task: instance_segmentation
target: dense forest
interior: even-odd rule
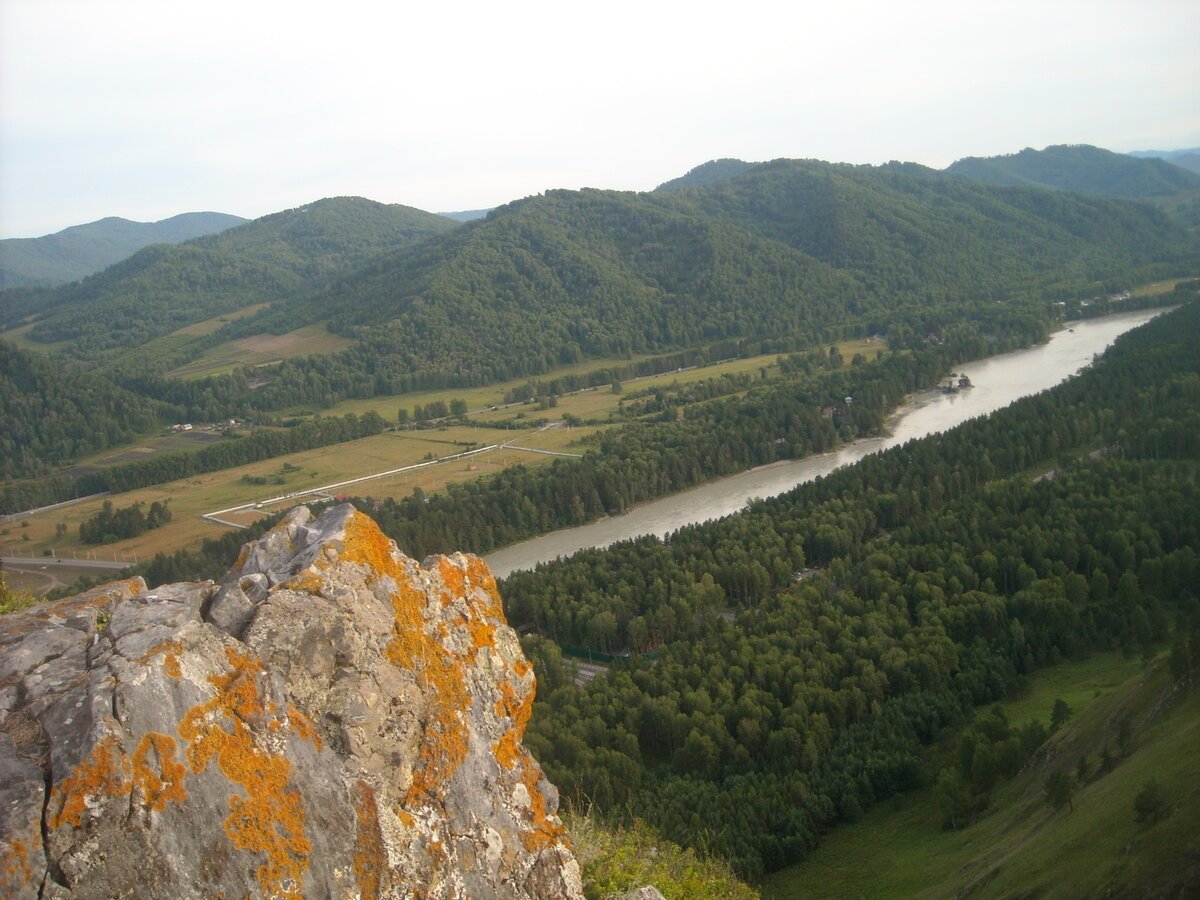
[[[95,372],[75,364],[48,359],[40,354],[26,352],[0,339],[0,463],[0,480],[43,474],[79,458],[128,441],[156,427],[170,415],[170,408],[152,397],[125,390]]]
[[[1192,654],[1200,648],[1195,591],[1200,572],[1200,478],[1200,306],[1192,304],[1121,339],[1092,371],[983,420],[886,452],[729,519],[684,529],[666,542],[647,537],[512,576],[503,588],[511,619],[538,634],[527,642],[543,681],[528,741],[561,789],[612,811],[630,810],[686,844],[707,846],[753,876],[803,857],[825,829],[912,783],[918,748],[979,705],[1004,696],[1022,672],[1095,647],[1142,647],[1162,640],[1175,622]],[[557,642],[634,653],[629,661],[580,689],[567,678]],[[1050,476],[1034,480],[1027,472],[1050,466]],[[805,566],[821,572],[796,582]]]

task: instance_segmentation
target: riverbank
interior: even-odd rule
[[[783,460],[718,479],[630,509],[625,514],[554,532],[501,549],[484,557],[498,577],[578,552],[649,534],[662,537],[684,526],[722,517],[743,509],[750,499],[771,497],[857,461],[874,452],[950,428],[1056,385],[1086,366],[1122,334],[1169,310],[1163,307],[1065,323],[1044,344],[959,365],[955,372],[967,375],[974,387],[951,394],[929,389],[912,395],[887,419],[887,434],[857,440],[828,453],[794,460]]]

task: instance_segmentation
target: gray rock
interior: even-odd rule
[[[370,519],[343,505],[315,519],[302,507],[245,550],[222,583],[168,585],[149,592],[135,579],[0,620],[0,895],[8,897],[321,896],[344,897],[582,897],[580,871],[556,814],[557,794],[521,742],[532,699],[534,675],[504,617],[491,573],[478,558],[457,554],[416,562],[397,551]]]

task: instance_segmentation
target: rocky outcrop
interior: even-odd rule
[[[0,895],[13,898],[178,897],[582,897],[579,870],[556,812],[558,795],[521,742],[534,697],[534,675],[503,615],[494,579],[481,560],[463,553],[416,562],[400,553],[369,518],[344,505],[313,519],[302,506],[244,552],[224,581],[177,584],[147,591],[142,580],[131,578],[0,621]]]

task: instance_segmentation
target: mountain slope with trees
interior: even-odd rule
[[[23,351],[0,339],[0,459],[0,479],[41,474],[86,455],[123,443],[149,430],[171,415],[171,410],[159,401],[124,390],[90,369]]]
[[[969,157],[957,161],[945,170],[956,177],[998,185],[1019,185],[1050,188],[1100,196],[1133,199],[1169,196],[1200,189],[1200,175],[1162,159],[1120,154],[1089,145],[1053,145],[1039,151],[1029,147],[1015,154],[990,157]]]
[[[254,304],[277,301],[307,292],[327,279],[384,250],[405,246],[457,227],[451,220],[408,207],[382,204],[360,198],[332,198],[271,215],[218,234],[170,246],[152,246],[84,281],[52,290],[13,297],[4,310],[4,323],[10,327],[32,314],[38,321],[28,335],[31,341],[69,342],[72,357],[93,357],[106,350],[131,348],[181,327]]]
[[[1001,188],[965,182],[919,166],[853,167],[801,161],[779,161],[754,167],[717,184],[642,194],[594,190],[549,192],[496,209],[485,220],[401,253],[384,255],[306,299],[276,307],[227,326],[229,336],[284,331],[303,323],[327,321],[331,330],[361,342],[340,355],[285,362],[254,399],[268,407],[430,387],[467,385],[534,374],[586,357],[664,351],[715,341],[767,342],[766,350],[788,350],[843,336],[885,331],[898,324],[922,334],[1002,300],[1012,312],[1031,304],[1048,316],[1046,300],[1091,296],[1100,284],[1126,285],[1134,272],[1178,272],[1196,266],[1196,246],[1183,229],[1157,210],[1138,204],[1032,189]]]
[[[118,217],[109,217],[90,223],[69,227],[53,234],[36,238],[0,240],[0,290],[15,287],[53,286],[77,280],[118,262],[144,247],[153,243],[176,244],[190,239],[220,232],[248,221],[242,217],[214,212],[192,212],[149,223],[137,222]]]

